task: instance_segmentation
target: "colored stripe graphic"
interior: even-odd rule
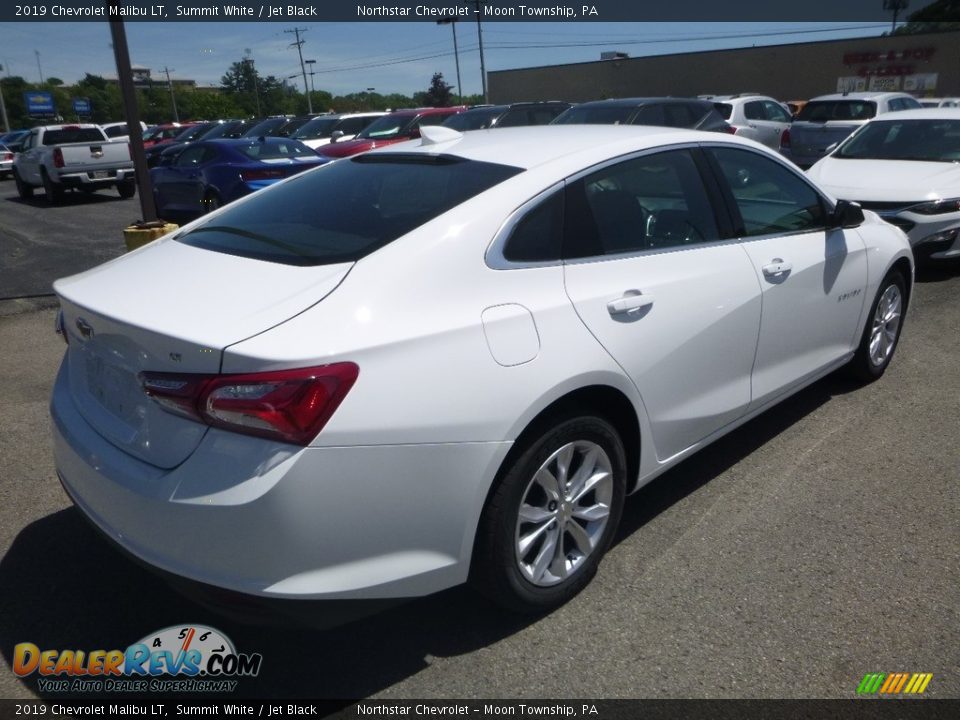
[[[933,677],[933,673],[866,673],[857,688],[857,694],[872,694],[876,693],[885,694],[923,694]]]

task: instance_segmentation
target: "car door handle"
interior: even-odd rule
[[[763,274],[769,277],[782,277],[789,273],[792,269],[792,264],[780,258],[774,258],[769,264],[762,266]]]
[[[653,296],[648,294],[643,294],[635,291],[630,294],[625,294],[621,297],[607,303],[607,309],[611,315],[633,314],[653,304],[654,300]]]

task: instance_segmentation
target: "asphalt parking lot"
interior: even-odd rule
[[[919,279],[898,353],[884,379],[863,389],[831,376],[749,423],[662,477],[629,500],[617,540],[592,584],[566,607],[539,619],[505,615],[462,588],[420,599],[347,626],[329,629],[248,626],[185,599],[103,542],[71,507],[58,482],[51,458],[47,399],[64,347],[52,329],[54,311],[46,294],[53,278],[96,265],[123,252],[121,230],[140,213],[137,199],[120,201],[113,192],[70,196],[62,207],[46,208],[41,192],[30,202],[19,201],[11,181],[0,181],[0,298],[0,317],[0,469],[0,698],[28,698],[40,695],[34,682],[21,682],[10,669],[14,644],[30,641],[42,648],[121,648],[161,628],[185,622],[222,629],[242,651],[263,653],[261,675],[243,680],[240,694],[248,697],[409,698],[851,698],[865,672],[931,672],[928,697],[960,697],[960,401],[960,268],[925,271]]]

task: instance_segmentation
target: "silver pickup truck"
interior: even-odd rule
[[[78,189],[88,193],[106,187],[116,187],[121,198],[133,197],[136,190],[134,167],[127,141],[110,141],[99,126],[94,124],[36,126],[25,139],[22,149],[14,161],[13,173],[20,198],[30,198],[35,188],[43,187],[48,204],[57,204],[66,189]]]

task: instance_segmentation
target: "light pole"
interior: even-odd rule
[[[40,60],[40,54],[38,50],[34,50],[35,54],[40,78],[40,84],[43,85],[44,83],[43,75]]]
[[[469,4],[473,4],[476,10],[475,14],[477,22],[478,40],[481,70],[483,97],[483,103],[488,104],[489,102],[487,84],[482,36],[481,17],[485,0],[465,0]]]
[[[436,25],[444,25],[448,24],[452,27],[454,49],[455,51],[455,58],[457,82],[457,90],[458,104],[462,103],[462,95],[459,60],[457,36],[456,31],[456,25],[457,19],[454,17],[447,18],[436,21]]]
[[[242,62],[248,66],[253,83],[255,94],[255,99],[257,111],[257,117],[261,117],[261,109],[259,95],[257,76],[254,61],[250,54],[251,52],[250,48],[245,48],[245,54]]]

